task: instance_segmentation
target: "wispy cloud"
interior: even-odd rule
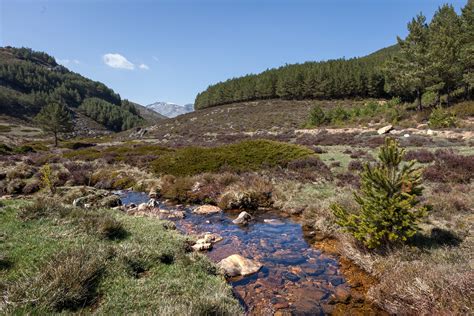
[[[148,65],[147,67],[147,65],[142,63],[142,64],[139,65],[139,68],[145,70],[149,70],[150,69]]]
[[[157,62],[159,62],[159,61],[158,57],[154,56],[152,56],[153,60]]]
[[[103,60],[105,64],[113,68],[123,69],[132,70],[135,68],[135,65],[129,61],[123,56],[117,53],[110,53],[103,55]]]

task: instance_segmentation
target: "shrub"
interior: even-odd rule
[[[9,194],[18,194],[22,193],[23,188],[26,186],[26,182],[20,179],[13,179],[8,182],[6,188],[6,192]]]
[[[474,155],[465,156],[457,154],[451,151],[439,150],[435,154],[436,160],[434,164],[426,168],[423,173],[424,179],[435,182],[451,183],[469,183],[474,176]]]
[[[170,175],[166,175],[162,177],[161,186],[161,193],[163,197],[169,199],[180,202],[185,202],[189,200],[191,191],[194,183],[189,177],[175,177]]]
[[[81,214],[79,219],[77,223],[89,233],[97,236],[101,238],[114,240],[117,239],[121,239],[125,237],[127,233],[122,223],[114,218],[110,215],[102,212],[88,213],[84,213],[81,209]]]
[[[328,119],[325,114],[321,107],[316,105],[311,109],[310,114],[309,121],[310,125],[315,126],[321,126],[327,123],[328,121]]]
[[[455,114],[452,113],[440,107],[436,107],[431,113],[429,117],[429,120],[428,125],[432,128],[444,128],[455,127],[456,125],[456,119]]]
[[[361,176],[362,183],[361,192],[354,196],[360,207],[357,213],[351,213],[339,204],[333,204],[331,207],[337,219],[338,224],[369,248],[375,248],[398,241],[406,241],[418,231],[417,222],[426,214],[427,206],[416,207],[420,202],[419,198],[422,194],[421,179],[421,170],[414,167],[414,161],[405,165],[401,165],[405,149],[401,149],[396,141],[390,138],[386,138],[385,144],[380,150],[378,164],[374,166],[366,165]]]
[[[39,180],[34,180],[24,185],[26,186],[22,189],[22,193],[25,194],[31,194],[37,192],[41,189],[41,182],[37,181]]]
[[[97,295],[97,287],[105,269],[104,261],[101,255],[94,251],[90,251],[80,247],[79,249],[69,250],[57,254],[53,257],[43,266],[38,275],[26,277],[16,282],[8,288],[7,295],[9,303],[19,307],[34,306],[40,310],[51,312],[59,312],[65,310],[73,310],[87,306],[94,302]]]
[[[260,207],[271,207],[273,203],[272,196],[273,187],[270,182],[257,176],[252,176],[246,176],[245,180],[230,187],[219,197],[218,206],[224,209],[241,209],[254,210]]]
[[[348,165],[348,170],[353,171],[359,171],[363,170],[363,164],[358,160],[351,160]]]
[[[53,194],[55,193],[56,186],[54,176],[50,165],[49,164],[45,164],[40,170],[41,176],[41,180],[42,186],[48,190]]]
[[[411,150],[406,153],[404,159],[405,161],[415,160],[421,163],[429,163],[435,160],[435,156],[431,151],[424,149],[420,149],[418,150]]]
[[[264,140],[252,140],[213,148],[192,147],[180,148],[175,151],[164,154],[152,162],[152,167],[153,171],[159,174],[169,174],[177,176],[183,176],[194,175],[206,172],[218,172],[224,170],[240,172],[259,170],[267,167],[284,166],[289,162],[296,159],[314,155],[314,152],[308,148],[296,145]]]
[[[322,160],[315,156],[311,156],[303,158],[297,159],[289,162],[287,168],[298,173],[301,178],[311,180],[315,180],[319,178],[323,178],[330,179],[332,174],[330,170],[326,164]]]
[[[23,207],[19,210],[18,216],[23,220],[30,220],[39,219],[39,218],[52,216],[65,213],[65,207],[57,200],[50,198],[41,198],[34,200],[34,202]]]

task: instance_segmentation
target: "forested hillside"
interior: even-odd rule
[[[409,34],[406,39],[398,38],[398,44],[381,50],[362,58],[342,59],[286,65],[276,69],[267,70],[259,74],[252,74],[218,83],[210,86],[196,97],[195,108],[200,109],[229,103],[265,99],[321,99],[364,98],[368,97],[383,98],[397,96],[407,101],[416,100],[420,108],[423,94],[430,93],[438,100],[441,94],[449,96],[459,88],[466,97],[472,98],[474,59],[474,1],[469,0],[459,16],[450,4],[440,7],[429,24],[421,13],[408,24]]]
[[[55,102],[66,105],[73,112],[78,111],[96,121],[110,130],[121,131],[139,125],[144,122],[134,105],[126,100],[122,100],[120,96],[111,89],[99,82],[93,81],[69,70],[65,67],[58,64],[52,56],[42,52],[37,52],[27,48],[18,48],[6,47],[0,49],[0,114],[6,115],[29,120],[37,114],[48,103]]]

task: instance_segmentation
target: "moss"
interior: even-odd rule
[[[192,147],[182,148],[168,153],[161,156],[152,163],[152,170],[158,174],[169,174],[180,176],[194,175],[206,172],[215,172],[223,170],[229,170],[239,172],[257,170],[269,167],[284,166],[289,162],[296,159],[314,155],[313,151],[302,146],[283,143],[265,140],[251,140],[213,148]]]

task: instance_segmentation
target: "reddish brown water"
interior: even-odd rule
[[[259,272],[249,276],[233,278],[228,280],[232,286],[235,294],[249,314],[262,315],[271,315],[275,313],[299,315],[320,315],[332,313],[335,307],[346,301],[350,293],[350,288],[340,271],[340,265],[335,258],[324,254],[312,247],[304,237],[301,224],[290,218],[286,218],[274,211],[255,213],[252,222],[247,226],[243,227],[232,223],[238,212],[227,212],[208,215],[197,215],[192,213],[192,208],[182,208],[187,214],[184,219],[175,221],[179,230],[189,234],[198,234],[206,232],[218,233],[224,239],[213,246],[213,250],[207,252],[210,259],[216,262],[232,254],[239,254],[247,258],[259,261],[263,266]],[[142,203],[147,201],[148,197],[144,194],[132,192],[122,194],[123,203]],[[173,208],[173,206],[163,203],[160,208]]]

